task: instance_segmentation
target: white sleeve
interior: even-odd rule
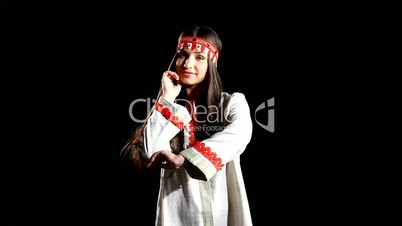
[[[214,134],[210,137],[202,141],[197,143],[193,146],[180,152],[181,154],[203,173],[206,179],[210,178],[229,162],[236,158],[243,153],[251,139],[253,126],[250,114],[250,109],[245,97],[242,93],[234,93],[224,111],[224,118],[225,122],[223,130]]]
[[[143,157],[148,160],[156,151],[165,150],[171,150],[169,141],[188,124],[191,119],[191,117],[186,108],[178,104],[169,102],[165,99],[161,97],[155,105],[155,108],[149,118],[145,127],[144,132],[144,150]]]

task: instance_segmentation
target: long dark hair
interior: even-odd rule
[[[219,121],[216,117],[223,113],[219,112],[220,107],[221,95],[223,90],[221,78],[217,69],[217,67],[209,57],[208,60],[208,69],[205,78],[201,84],[205,90],[201,100],[200,104],[204,106],[208,106],[208,113],[205,117],[209,117],[208,120],[202,119],[208,124],[215,124]],[[132,134],[128,141],[122,149],[124,156],[128,154],[134,165],[139,171],[143,170],[145,165],[144,159],[142,158],[141,151],[143,148],[144,130],[146,126],[148,119],[153,112],[154,108],[152,108],[143,124],[139,125]],[[218,49],[220,54],[222,50],[222,43],[220,38],[216,32],[211,28],[207,26],[193,25],[183,30],[179,37],[186,36],[196,36],[204,38],[213,43]],[[180,133],[170,142],[176,144],[175,147],[180,147]],[[183,89],[177,98],[186,98]],[[162,93],[162,87],[160,87],[156,100],[158,100]],[[201,138],[203,137],[200,133],[197,138]]]

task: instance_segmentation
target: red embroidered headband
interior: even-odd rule
[[[192,50],[195,49],[198,51],[205,53],[211,59],[215,65],[216,67],[219,54],[218,48],[212,43],[208,40],[200,37],[194,36],[184,36],[179,39],[178,46],[179,49],[183,49],[185,47]]]

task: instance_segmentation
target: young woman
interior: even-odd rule
[[[143,125],[139,126],[129,141],[123,149],[129,153],[136,166],[161,167],[160,182],[160,189],[157,204],[156,225],[161,226],[244,226],[253,225],[239,158],[252,138],[252,123],[249,106],[244,95],[237,92],[230,94],[223,91],[220,77],[217,68],[218,59],[222,49],[221,39],[215,31],[208,27],[195,25],[181,32],[178,41],[177,52],[172,62],[175,62],[175,71],[169,69],[162,75],[161,86],[156,102]]]

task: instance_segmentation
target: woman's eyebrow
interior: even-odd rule
[[[200,51],[195,51],[195,53],[199,54],[203,54],[208,55],[204,52]]]
[[[199,54],[203,54],[207,56],[207,54],[205,52],[196,50],[195,49],[193,50],[188,50],[182,49],[177,52],[182,53],[190,54],[191,52]]]

